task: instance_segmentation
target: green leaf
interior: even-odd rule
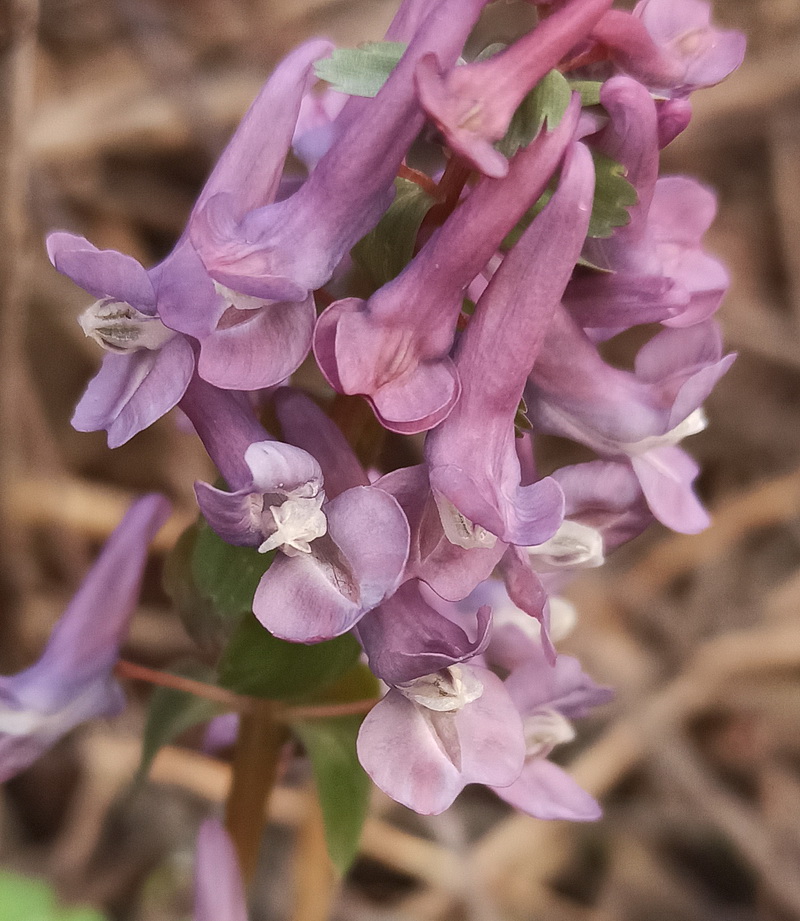
[[[497,149],[506,157],[511,157],[521,148],[527,147],[545,124],[550,131],[559,124],[569,104],[571,97],[570,85],[559,71],[551,70],[527,95],[515,112],[505,136],[497,145]]]
[[[588,233],[589,237],[604,238],[612,235],[614,228],[627,225],[630,221],[630,215],[627,209],[637,203],[638,197],[636,190],[627,180],[625,167],[601,153],[592,151],[595,166],[596,180],[594,200]]]
[[[405,52],[408,44],[401,42],[368,42],[360,45],[355,49],[336,49],[329,58],[322,59],[315,64],[315,73],[318,78],[329,83],[334,90],[351,95],[369,97],[375,97]]]
[[[581,104],[584,108],[600,104],[600,92],[604,83],[596,81],[589,81],[569,80],[569,87],[572,92],[578,92],[581,97]]]
[[[348,634],[320,643],[309,645],[288,642],[274,637],[252,616],[248,616],[240,624],[225,651],[219,667],[221,685],[240,694],[278,700],[301,699],[331,684],[347,672],[357,660],[361,650],[356,638]]]
[[[379,287],[396,277],[412,259],[419,229],[428,211],[436,201],[416,183],[402,178],[395,178],[396,195],[393,202],[376,227],[356,244],[352,251],[353,258],[365,271],[373,282]]]
[[[164,588],[174,603],[190,635],[203,649],[220,650],[245,615],[252,610],[252,600],[259,582],[274,558],[274,553],[260,554],[255,548],[235,547],[226,543],[214,533],[202,518],[183,533],[167,559],[164,572]]]
[[[171,742],[183,732],[197,725],[208,721],[221,712],[219,705],[190,693],[164,687],[157,687],[150,698],[147,719],[144,731],[141,759],[135,780],[143,780],[147,775],[154,759],[161,747]],[[193,662],[180,665],[168,670],[173,674],[216,685],[216,677],[212,668]]]
[[[596,179],[594,199],[587,237],[604,238],[612,235],[614,228],[627,225],[630,221],[630,215],[627,209],[638,202],[638,196],[636,190],[625,177],[626,172],[625,167],[603,154],[593,151]],[[509,250],[514,246],[536,217],[544,208],[554,193],[557,183],[553,181],[534,205],[530,208],[504,240],[500,247],[504,250]],[[608,271],[581,258],[579,264],[600,271]]]
[[[0,870],[0,921],[105,921],[105,915],[89,907],[65,906],[58,904],[54,891],[45,881]]]
[[[371,785],[368,777],[358,761],[356,749],[356,740],[362,719],[359,715],[298,721],[292,727],[303,743],[311,761],[321,808],[328,850],[332,861],[341,874],[345,873],[357,855],[359,839],[368,808]]]

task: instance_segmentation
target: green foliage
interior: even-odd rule
[[[147,775],[154,759],[160,748],[169,743],[186,730],[209,720],[222,711],[217,704],[189,693],[165,687],[156,687],[149,700],[147,719],[144,732],[141,759],[137,774],[137,780],[143,780]],[[186,663],[169,670],[173,674],[216,685],[216,675],[212,669],[199,663]]]
[[[3,871],[0,871],[0,921],[105,921],[105,916],[90,907],[69,907],[58,904],[55,894],[49,885],[41,880]]]
[[[637,203],[638,197],[636,190],[627,180],[625,167],[601,153],[592,151],[595,166],[596,180],[594,200],[590,222],[588,236],[596,238],[604,238],[612,235],[614,228],[627,225],[631,220],[627,209]]]
[[[350,867],[358,851],[358,845],[369,802],[370,781],[357,759],[356,740],[362,719],[359,715],[297,721],[292,727],[303,743],[311,761],[322,813],[328,850],[333,863],[342,875]]]
[[[589,81],[569,80],[569,87],[571,92],[578,92],[581,97],[581,104],[584,108],[600,104],[600,92],[604,83],[596,81]]]
[[[353,258],[369,276],[372,282],[379,287],[396,277],[412,259],[418,233],[425,216],[436,200],[416,183],[403,178],[395,178],[396,195],[393,202],[374,229],[359,241],[352,250]]]
[[[227,647],[219,666],[220,682],[222,686],[241,694],[277,700],[294,700],[307,697],[333,683],[352,667],[360,654],[360,646],[354,637],[350,634],[312,645],[292,643],[274,637],[252,616],[247,616],[240,624]]]
[[[404,53],[407,45],[401,42],[367,42],[354,49],[336,49],[331,57],[320,60],[315,65],[316,76],[330,84],[334,90],[351,95],[367,97],[375,97]]]
[[[627,181],[625,167],[605,155],[592,151],[596,178],[593,204],[587,236],[594,238],[605,238],[611,236],[616,227],[625,226],[630,222],[628,208],[637,203],[638,196],[634,187]],[[552,181],[548,188],[503,241],[502,248],[508,250],[514,246],[539,213],[543,210],[555,191],[556,183]],[[580,264],[590,268],[600,268],[584,260],[580,260]]]
[[[497,145],[497,149],[506,157],[511,157],[521,148],[527,147],[545,124],[550,131],[559,124],[569,104],[571,97],[570,85],[559,71],[551,70],[527,95],[515,112],[505,136]]]
[[[252,610],[252,600],[259,581],[271,564],[275,553],[260,554],[255,548],[231,546],[214,533],[203,519],[185,531],[167,558],[164,574],[164,588],[174,603],[190,635],[203,648],[218,649],[222,647],[244,616]]]

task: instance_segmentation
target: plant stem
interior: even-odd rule
[[[217,703],[241,713],[249,713],[259,706],[259,701],[255,698],[237,694],[220,687],[176,674],[156,670],[121,659],[115,667],[114,672],[118,677],[142,681],[155,685],[192,694]]]
[[[234,755],[232,781],[226,805],[226,825],[235,845],[245,883],[249,884],[256,870],[266,815],[265,807],[277,777],[281,750],[288,737],[288,729],[274,718],[272,704],[264,703],[253,712],[241,716],[239,732]]]

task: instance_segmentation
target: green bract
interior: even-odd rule
[[[354,49],[336,49],[332,55],[317,62],[314,67],[316,76],[330,84],[334,90],[351,95],[367,97],[375,97],[406,50],[407,44],[400,42],[367,42]]]
[[[380,287],[398,275],[412,259],[419,229],[428,211],[435,203],[435,199],[416,183],[402,178],[395,178],[396,195],[392,204],[375,228],[358,242],[352,251],[353,258],[369,276],[376,287]]]

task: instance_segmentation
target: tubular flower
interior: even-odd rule
[[[198,506],[224,547],[204,529],[181,543],[170,579],[177,601],[200,598],[192,635],[216,614],[234,628],[220,659],[219,682],[228,690],[288,701],[287,716],[318,770],[314,708],[341,703],[335,731],[355,732],[371,673],[387,690],[362,721],[355,749],[365,770],[386,794],[426,815],[444,811],[468,783],[486,784],[512,805],[538,818],[592,820],[600,806],[549,758],[575,735],[572,722],[610,697],[554,645],[577,617],[561,593],[577,572],[596,567],[655,520],[690,534],[709,523],[694,486],[699,467],[678,445],[707,424],[702,404],[731,363],[712,318],[728,285],[727,271],[702,248],[716,206],[714,194],[687,177],[659,177],[660,150],[689,125],[691,91],[719,80],[741,59],[741,36],[716,30],[700,0],[643,0],[632,13],[611,10],[611,0],[537,0],[539,24],[496,55],[491,45],[463,64],[490,18],[472,33],[487,0],[403,0],[382,44],[337,51],[317,69],[330,88],[314,85],[315,62],[332,49],[324,40],[304,44],[278,65],[206,183],[174,252],[152,269],[66,233],[49,237],[50,258],[97,299],[80,324],[109,354],[76,411],[76,427],[108,429],[110,444],[120,444],[177,403],[219,471],[219,481],[195,483]],[[17,771],[79,720],[121,706],[111,671],[141,573],[145,543],[163,514],[152,496],[130,514],[56,630],[40,664],[0,683],[0,776]],[[196,918],[245,921],[245,905],[230,843],[218,825],[201,831]],[[597,458],[554,469],[545,434],[571,439]],[[210,724],[204,744],[209,750],[228,745],[239,730],[238,714],[226,714]],[[609,363],[637,334],[642,343],[629,370]],[[111,611],[99,627],[88,621],[97,600]],[[661,325],[609,344],[618,334],[652,322]],[[107,574],[128,553],[123,581]],[[205,866],[214,862],[221,885],[209,886]],[[284,169],[290,147],[305,170]]]
[[[495,539],[524,547],[542,542],[554,534],[562,518],[562,492],[551,479],[522,487],[519,463],[514,445],[513,421],[530,369],[534,365],[552,315],[564,291],[586,235],[593,190],[593,172],[588,151],[580,144],[571,149],[556,193],[504,261],[478,303],[477,309],[457,348],[455,362],[462,379],[462,398],[449,418],[427,437],[426,454],[432,487],[448,539],[463,546],[485,546]],[[496,349],[507,358],[501,365],[495,361]]]
[[[8,779],[26,768],[74,727],[94,717],[117,715],[125,706],[124,694],[112,675],[137,602],[149,543],[169,515],[170,506],[162,496],[150,495],[139,500],[130,509],[109,540],[75,596],[56,625],[41,657],[33,666],[11,677],[0,677],[0,782]]]
[[[383,425],[392,430],[408,434],[428,430],[446,418],[460,396],[460,380],[449,354],[468,285],[490,260],[505,237],[544,190],[575,130],[579,108],[574,104],[555,130],[541,132],[537,139],[515,158],[511,173],[502,181],[483,179],[398,277],[384,286],[367,301],[351,298],[335,302],[321,315],[315,334],[315,355],[329,382],[340,392],[367,395]]]
[[[274,636],[298,642],[317,642],[348,632],[362,616],[390,595],[400,583],[408,554],[409,526],[396,499],[378,488],[356,485],[330,499],[325,495],[322,468],[308,451],[272,440],[237,394],[194,382],[181,404],[233,492],[228,492],[199,481],[195,486],[198,502],[210,526],[229,544],[256,547],[262,552],[279,551],[256,590],[252,611]],[[383,535],[379,543],[372,539],[373,530]]]
[[[228,195],[216,195],[200,208],[191,229],[193,241],[209,273],[220,284],[240,293],[267,299],[285,299],[289,290],[297,300],[326,283],[343,257],[362,236],[374,226],[393,199],[396,171],[424,123],[424,115],[416,96],[412,76],[417,63],[425,54],[433,54],[444,68],[454,64],[467,37],[487,0],[439,0],[433,3],[411,39],[405,54],[375,98],[351,100],[341,112],[342,126],[330,148],[317,163],[307,182],[290,199],[254,208],[243,216],[233,209]]]
[[[422,57],[417,69],[416,77],[420,98],[429,116],[445,136],[450,147],[476,169],[493,178],[505,176],[509,168],[508,161],[491,145],[504,136],[514,113],[528,92],[577,44],[583,39],[611,5],[612,0],[570,0],[530,32],[507,49],[489,59],[444,71],[433,55]]]
[[[114,251],[100,251],[83,238],[60,232],[48,236],[48,251],[54,266],[98,299],[81,317],[82,329],[109,353],[76,410],[72,425],[82,431],[107,429],[110,447],[119,446],[171,409],[183,396],[195,367],[195,349],[200,348],[196,367],[203,378],[221,387],[250,390],[277,384],[295,370],[308,352],[315,315],[311,297],[287,285],[271,303],[222,287],[208,275],[190,241],[187,229],[165,261],[147,271],[131,258]],[[280,64],[241,123],[201,193],[189,221],[189,229],[209,198],[223,194],[234,212],[242,213],[275,196],[304,90],[310,78],[313,62],[330,51],[330,44],[317,41],[301,46]]]

